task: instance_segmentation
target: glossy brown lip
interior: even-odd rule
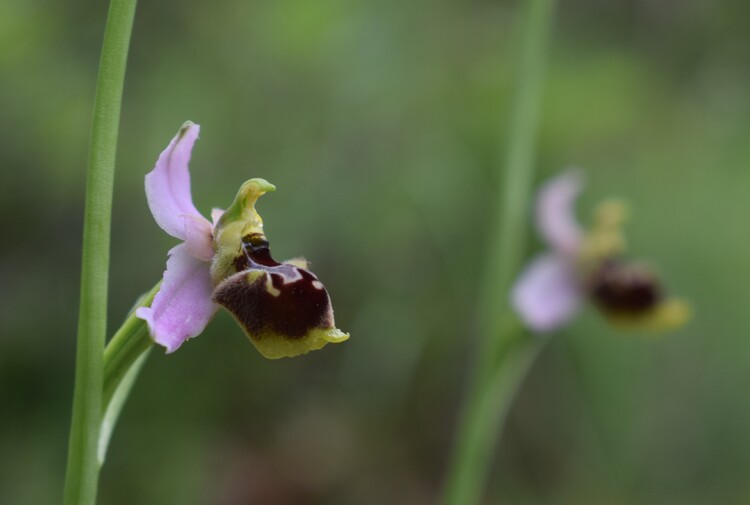
[[[642,265],[619,259],[611,259],[604,262],[592,275],[588,283],[589,291],[592,300],[604,310],[616,313],[625,313],[636,314],[645,312],[656,306],[663,298],[662,288],[656,274]]]
[[[243,251],[245,269],[231,276],[220,284],[214,292],[213,300],[230,311],[250,336],[257,339],[270,332],[291,340],[301,339],[313,328],[330,328],[334,326],[333,313],[329,296],[324,287],[313,273],[293,265],[275,261],[271,256],[267,240],[260,233],[243,238]]]

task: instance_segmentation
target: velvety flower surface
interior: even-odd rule
[[[575,202],[583,187],[581,172],[572,169],[549,181],[540,189],[536,202],[536,225],[541,237],[549,245],[549,250],[533,259],[520,275],[511,293],[512,304],[527,326],[536,332],[548,332],[556,330],[571,320],[586,301],[591,301],[613,323],[638,329],[662,331],[681,326],[689,317],[689,306],[682,300],[667,298],[657,274],[643,263],[635,262],[624,257],[625,243],[622,228],[625,218],[625,207],[620,201],[607,200],[598,207],[593,224],[589,230],[583,231],[575,216]]]
[[[200,334],[215,314],[220,305],[225,306],[239,322],[250,339],[264,356],[271,358],[293,356],[323,347],[327,343],[345,341],[349,336],[335,328],[330,298],[322,283],[308,269],[305,260],[291,260],[282,264],[273,260],[263,230],[263,223],[255,208],[258,197],[276,188],[263,179],[252,179],[243,184],[231,206],[225,211],[213,209],[211,223],[198,212],[192,201],[188,164],[200,127],[188,121],[161,154],[154,168],[146,177],[146,193],[149,206],[158,225],[169,234],[183,242],[170,250],[162,284],[150,307],[138,307],[136,315],[147,322],[152,339],[171,353],[187,340]]]

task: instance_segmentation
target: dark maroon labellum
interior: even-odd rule
[[[637,314],[645,312],[655,307],[662,299],[662,290],[657,276],[650,270],[642,265],[618,259],[612,259],[603,262],[591,276],[588,284],[590,296],[594,302],[603,309],[612,313]]]
[[[235,266],[246,266],[243,270],[223,281],[216,289],[213,297],[214,301],[228,309],[252,338],[261,339],[272,334],[291,340],[303,338],[313,328],[331,328],[335,325],[329,296],[323,285],[314,274],[305,269],[286,263],[279,263],[271,257],[269,243],[262,234],[254,234],[243,237],[243,262],[235,259]]]

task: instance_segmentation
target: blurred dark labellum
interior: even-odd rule
[[[590,277],[589,286],[590,295],[593,301],[603,310],[614,313],[627,314],[637,314],[649,311],[658,305],[663,297],[661,284],[656,274],[642,264],[627,261],[620,259],[609,259],[602,262]]]

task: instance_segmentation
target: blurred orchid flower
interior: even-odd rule
[[[269,358],[294,356],[318,349],[331,342],[342,342],[350,336],[336,329],[329,296],[322,283],[309,271],[307,262],[300,258],[279,264],[271,258],[269,245],[263,233],[263,223],[255,208],[258,197],[276,188],[263,179],[251,179],[242,185],[232,205],[225,211],[213,208],[211,223],[199,213],[192,202],[188,167],[193,146],[199,134],[200,126],[187,121],[161,154],[154,168],[146,177],[146,193],[149,206],[158,225],[169,234],[183,242],[170,250],[162,284],[150,307],[138,307],[136,315],[147,322],[152,338],[170,353],[176,350],[183,342],[200,334],[213,317],[220,305],[228,309],[239,323],[260,353]]]
[[[536,227],[550,249],[532,260],[519,277],[511,293],[512,305],[529,328],[538,332],[551,332],[563,326],[573,318],[587,300],[593,302],[611,323],[628,328],[656,331],[666,331],[683,325],[690,318],[690,309],[686,302],[665,296],[660,280],[654,271],[646,265],[623,258],[626,243],[621,229],[626,219],[626,209],[622,202],[615,200],[605,201],[597,208],[593,225],[588,231],[582,229],[575,217],[575,202],[583,187],[583,178],[578,170],[570,170],[549,181],[540,189],[536,204]]]

